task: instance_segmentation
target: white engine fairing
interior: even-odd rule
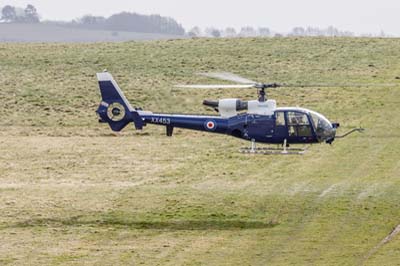
[[[271,99],[264,102],[261,102],[257,100],[247,101],[247,114],[255,114],[259,115],[272,116],[277,108],[276,101]],[[238,114],[238,110],[244,110],[242,109],[238,109],[242,102],[238,99],[224,99],[220,100],[219,99],[218,108],[221,117],[228,118],[236,116]]]
[[[248,113],[250,114],[254,114],[270,116],[273,115],[276,109],[276,101],[271,99],[264,102],[261,102],[257,100],[248,101]]]
[[[221,99],[223,100],[219,100],[219,102],[218,109],[221,116],[221,117],[225,117],[227,118],[232,117],[237,115],[237,109],[236,111],[237,103],[238,99]]]

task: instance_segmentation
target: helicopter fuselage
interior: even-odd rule
[[[253,140],[260,143],[280,144],[286,140],[288,144],[296,144],[317,143],[325,141],[331,143],[334,139],[336,131],[330,123],[323,125],[317,120],[324,118],[316,113],[302,108],[277,108],[273,115],[263,115],[242,113],[232,117],[226,118],[219,116],[195,115],[171,114],[159,114],[139,111],[139,115],[143,118],[144,125],[150,124],[166,126],[167,136],[172,136],[174,128],[182,128],[213,133],[225,134],[246,140]]]

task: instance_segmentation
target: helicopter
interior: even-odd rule
[[[340,123],[332,123],[323,115],[313,110],[297,107],[278,107],[275,100],[267,98],[266,90],[270,88],[276,88],[285,86],[277,83],[259,83],[228,72],[198,73],[204,76],[234,82],[240,84],[226,85],[177,85],[178,88],[198,88],[208,89],[231,88],[257,88],[258,100],[244,101],[237,99],[204,100],[203,104],[216,110],[220,115],[199,115],[155,113],[138,108],[133,108],[110,73],[106,71],[97,74],[102,100],[96,112],[100,123],[108,123],[113,132],[119,132],[132,122],[137,130],[141,130],[148,124],[166,126],[166,135],[171,137],[175,128],[182,128],[213,133],[225,134],[251,142],[251,146],[239,150],[243,153],[270,154],[304,154],[308,148],[290,148],[290,144],[299,144],[306,145],[318,143],[325,143],[332,144],[335,139],[344,137],[356,132],[362,132],[364,128],[356,128],[340,136],[336,135]],[[256,146],[257,143],[270,144],[277,144],[277,148],[265,147],[260,148]]]

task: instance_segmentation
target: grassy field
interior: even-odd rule
[[[209,39],[98,44],[0,44],[0,203],[0,265],[400,265],[400,236],[392,232],[400,223],[400,39],[332,38],[275,38],[271,39]],[[323,113],[332,121],[341,122],[342,132],[357,126],[365,127],[368,131],[336,142],[332,145],[314,145],[305,156],[250,156],[237,153],[238,148],[249,143],[224,136],[180,130],[171,138],[167,138],[163,128],[148,125],[143,132],[135,132],[132,126],[115,136],[105,124],[98,124],[95,111],[100,99],[95,73],[105,69],[112,73],[133,105],[149,110],[165,112],[213,113],[201,106],[202,100],[226,97],[255,98],[255,90],[186,90],[173,88],[173,84],[213,82],[192,74],[202,71],[225,70],[264,82],[339,84],[332,88],[283,88],[270,91],[269,96],[277,100],[279,106],[303,106]],[[365,87],[340,87],[354,83],[369,84]],[[382,83],[395,85],[385,88]]]

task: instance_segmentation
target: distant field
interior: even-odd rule
[[[334,38],[288,38],[256,39],[210,39],[90,44],[0,44],[0,203],[0,265],[400,265],[400,235],[390,234],[400,223],[400,43],[398,39]],[[332,145],[314,145],[305,156],[253,156],[238,154],[238,148],[249,143],[224,136],[180,130],[171,138],[164,137],[164,128],[149,126],[142,132],[133,131],[133,126],[115,136],[106,125],[98,123],[94,112],[100,100],[95,73],[104,69],[112,73],[133,105],[160,112],[214,113],[200,105],[202,100],[226,97],[255,98],[256,90],[186,90],[173,88],[173,84],[213,82],[192,74],[203,71],[225,70],[264,82],[339,84],[332,88],[282,88],[269,91],[270,97],[276,99],[279,106],[301,106],[315,110],[342,124],[341,132],[360,125],[368,130],[364,133],[337,141]],[[355,83],[370,84],[365,87],[340,87]],[[394,85],[383,88],[382,83]]]
[[[141,33],[118,31],[92,30],[66,27],[42,24],[14,24],[0,23],[0,42],[63,42],[72,43],[76,42],[80,43],[85,42],[118,42],[136,40],[151,40],[174,39],[184,38],[181,36],[161,34]]]

